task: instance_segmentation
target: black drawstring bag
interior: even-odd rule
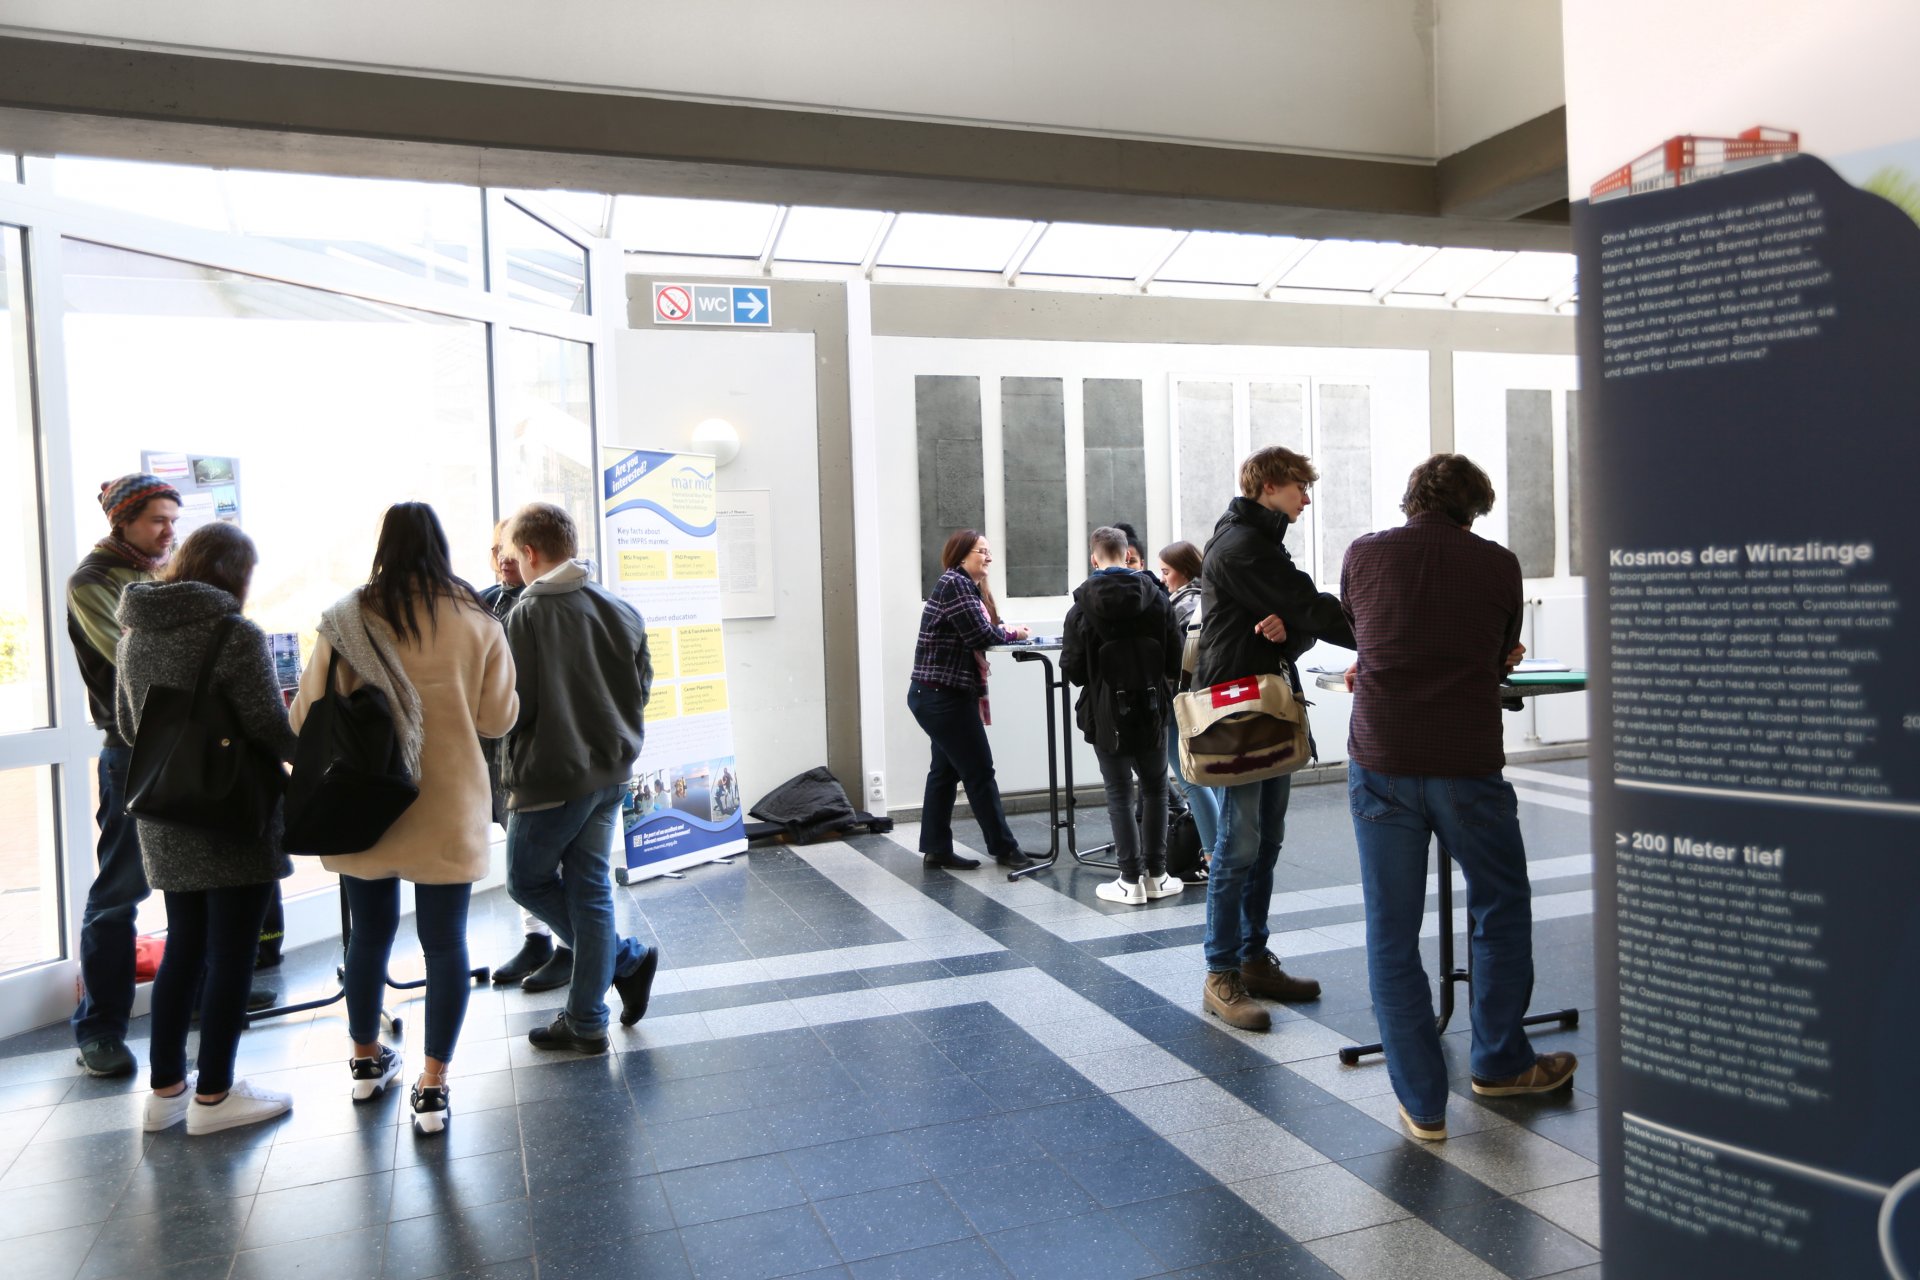
[[[218,622],[192,691],[151,684],[146,693],[129,763],[127,812],[137,818],[165,825],[241,839],[261,839],[287,783],[279,762],[248,739],[225,696],[214,696],[211,687],[217,657],[239,617],[232,614]]]
[[[329,659],[325,696],[312,705],[300,731],[288,791],[284,848],[291,854],[351,854],[371,849],[420,793],[409,773],[387,698],[378,688],[365,684],[342,696],[335,683],[339,655],[336,650]]]

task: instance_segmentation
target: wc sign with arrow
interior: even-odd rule
[[[653,287],[655,324],[771,327],[770,285],[748,286],[700,285],[680,283],[656,283]]]

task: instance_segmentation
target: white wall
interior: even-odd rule
[[[1565,104],[1561,39],[1561,4],[1556,0],[1438,0],[1435,33],[1437,155],[1447,156]]]
[[[256,0],[204,0],[162,5],[145,0],[5,0],[0,30],[271,60],[404,69],[414,72],[707,100],[1380,157],[1433,158],[1432,0],[1192,0],[1175,7],[1158,0],[966,0],[937,4],[876,0],[715,0],[677,5],[653,0],[441,0],[334,0],[318,5],[263,4]]]
[[[777,588],[775,617],[727,620],[722,627],[742,798],[749,805],[785,779],[827,761],[823,623],[821,596],[819,476],[812,334],[646,329],[619,332],[614,348],[619,391],[616,421],[603,427],[602,444],[638,448],[688,448],[694,424],[709,417],[724,417],[736,427],[743,443],[737,459],[719,472],[719,490],[770,489]]]
[[[883,425],[877,449],[885,543],[880,556],[884,664],[887,802],[891,806],[919,806],[928,762],[927,743],[905,706],[921,606],[917,455],[914,428],[914,377],[921,374],[1061,377],[1067,380],[1068,528],[1076,549],[1085,523],[1083,484],[1078,468],[1078,381],[1089,376],[1142,378],[1147,465],[1148,527],[1141,532],[1151,550],[1173,540],[1169,390],[1174,375],[1271,380],[1301,377],[1367,385],[1372,389],[1374,451],[1372,495],[1376,528],[1398,523],[1397,504],[1408,470],[1431,451],[1427,352],[1421,351],[897,338],[874,339],[876,416]],[[993,659],[991,740],[1002,791],[1013,793],[1046,789],[1045,723],[1038,668],[998,654]],[[987,535],[1003,536],[1001,440],[997,397],[989,381],[982,393]],[[1314,733],[1325,761],[1344,760],[1348,703],[1343,693],[1312,691]],[[1071,597],[1008,598],[995,584],[1007,620],[1029,623],[1042,634],[1057,634]],[[1076,783],[1096,783],[1099,775],[1090,748],[1074,734]],[[1341,665],[1351,661],[1351,652],[1323,645],[1306,655],[1302,665]],[[1226,469],[1238,466],[1235,457],[1220,459]]]

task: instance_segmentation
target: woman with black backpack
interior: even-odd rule
[[[196,1136],[271,1119],[291,1108],[290,1096],[232,1078],[262,924],[277,881],[292,872],[282,845],[282,807],[274,796],[263,833],[237,836],[136,817],[143,863],[150,886],[166,894],[168,940],[151,993],[150,1073],[153,1092],[146,1101],[143,1128],[151,1133],[185,1121],[188,1134]],[[250,749],[274,760],[290,760],[295,745],[264,633],[240,615],[258,557],[252,541],[235,525],[213,522],[194,531],[176,553],[164,580],[129,584],[120,600],[115,710],[118,730],[142,754],[137,738],[153,690],[192,690],[208,670],[207,693],[231,713]],[[197,997],[201,1003],[197,1078],[186,1071],[186,1042]]]
[[[488,871],[490,785],[479,739],[501,737],[514,726],[518,713],[515,668],[501,627],[471,587],[452,571],[448,539],[430,505],[405,501],[387,510],[368,583],[324,611],[319,640],[291,712],[296,729],[328,692],[328,672],[337,670],[335,690],[343,695],[368,684],[384,694],[418,796],[368,850],[323,857],[324,866],[341,874],[353,924],[344,974],[352,1055],[349,1061],[353,1099],[360,1102],[381,1093],[402,1070],[401,1054],[377,1041],[389,953],[400,921],[400,880],[414,884],[417,930],[426,962],[424,1068],[410,1095],[414,1121],[425,1133],[443,1130],[451,1103],[446,1076],[471,992],[466,927],[472,885]]]

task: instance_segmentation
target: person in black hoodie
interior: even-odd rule
[[[1309,489],[1318,476],[1308,458],[1276,445],[1251,453],[1239,468],[1242,496],[1232,500],[1205,550],[1201,630],[1194,684],[1197,691],[1262,675],[1283,675],[1297,694],[1302,689],[1293,661],[1320,640],[1352,649],[1355,639],[1336,596],[1319,591],[1307,573],[1296,566],[1282,544],[1288,528],[1310,502]],[[1268,913],[1290,791],[1291,775],[1221,789],[1222,805],[1217,846],[1212,853],[1204,950],[1207,967],[1202,1007],[1238,1028],[1269,1030],[1272,1018],[1252,997],[1308,1001],[1320,995],[1317,981],[1288,976],[1268,948]]]
[[[1134,905],[1179,893],[1185,884],[1166,873],[1167,813],[1165,737],[1173,684],[1179,673],[1181,645],[1166,594],[1149,575],[1126,568],[1128,541],[1122,528],[1107,526],[1095,530],[1090,539],[1093,574],[1077,589],[1064,625],[1062,673],[1083,688],[1076,706],[1076,720],[1094,750],[1102,773],[1120,878],[1095,890],[1102,899]],[[1134,812],[1133,781],[1138,776],[1144,809],[1137,826]]]

